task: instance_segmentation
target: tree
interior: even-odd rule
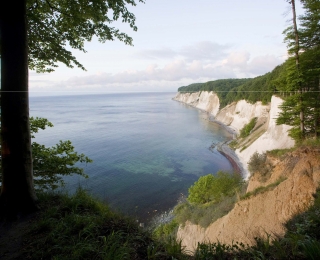
[[[204,204],[210,202],[219,202],[223,196],[229,196],[234,194],[236,190],[240,187],[243,182],[242,177],[236,173],[232,174],[222,171],[218,171],[216,175],[209,174],[201,177],[189,188],[188,193],[189,191],[188,201],[192,203],[199,204]]]
[[[92,39],[95,34],[101,42],[117,38],[128,44],[132,44],[132,39],[109,24],[121,18],[123,23],[128,23],[132,29],[136,31],[135,22],[135,16],[127,10],[126,4],[135,5],[135,0],[98,0],[94,1],[86,0],[22,0],[18,1],[0,1],[1,86],[1,125],[2,186],[0,200],[0,207],[10,215],[16,215],[21,212],[35,211],[37,199],[34,190],[32,171],[33,172],[29,117],[28,83],[28,63],[30,68],[39,71],[52,71],[60,61],[70,67],[76,66],[85,69],[66,48],[67,44],[72,48],[84,51],[84,42]]]
[[[293,27],[289,28],[287,36],[288,43],[289,49],[289,53],[294,53],[295,60],[296,64],[296,70],[295,72],[297,89],[299,93],[299,107],[300,125],[300,129],[301,139],[305,139],[304,112],[303,100],[302,85],[301,79],[300,62],[300,57],[299,53],[300,49],[299,34],[297,26],[297,21],[295,4],[295,0],[291,0],[287,1],[291,4],[293,17],[292,19],[293,23]],[[290,38],[294,38],[294,41],[290,41]]]
[[[285,39],[288,42],[289,52],[295,56],[289,58],[286,62],[285,67],[285,76],[281,76],[283,80],[277,88],[281,91],[289,92],[291,94],[285,97],[285,100],[281,107],[282,111],[277,120],[277,124],[287,124],[294,127],[290,130],[290,135],[297,140],[313,137],[318,138],[320,133],[320,43],[319,31],[320,21],[320,5],[319,1],[311,0],[304,0],[302,1],[305,12],[300,18],[301,24],[299,31],[296,27],[296,24],[285,31],[286,36]],[[292,5],[293,13],[295,13],[294,8],[294,1],[290,1]]]

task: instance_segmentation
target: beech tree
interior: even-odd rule
[[[71,51],[65,46],[84,51],[84,41],[90,41],[94,35],[102,42],[117,39],[131,45],[133,39],[110,25],[119,18],[123,23],[127,23],[136,32],[135,16],[127,9],[127,5],[136,6],[135,0],[20,0],[18,1],[0,1],[1,91],[1,137],[2,185],[0,199],[1,211],[9,215],[16,215],[20,212],[26,212],[35,210],[37,200],[33,183],[33,170],[29,115],[28,82],[28,67],[39,72],[51,72],[60,62],[71,68],[75,66],[85,69],[83,65],[73,56]]]

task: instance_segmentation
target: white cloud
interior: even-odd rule
[[[173,50],[172,48],[164,47],[157,49],[149,49],[137,52],[135,55],[136,57],[148,59],[163,59],[182,58],[189,61],[198,60],[207,61],[211,61],[215,59],[220,59],[227,56],[226,51],[231,47],[227,45],[223,45],[216,43],[208,41],[202,41],[194,44],[183,47],[178,50]]]
[[[159,62],[150,63],[141,69],[131,69],[112,73],[100,71],[92,75],[79,76],[67,77],[63,80],[57,81],[51,78],[44,88],[42,82],[44,78],[33,78],[31,82],[32,87],[32,91],[49,89],[53,89],[57,91],[91,91],[95,90],[104,91],[129,91],[154,89],[159,91],[171,89],[173,92],[179,86],[196,82],[203,82],[211,80],[227,78],[252,77],[261,75],[270,71],[277,65],[283,62],[283,60],[273,55],[265,55],[252,57],[249,51],[243,50],[239,51],[235,50],[230,50],[227,52],[228,47],[210,42],[200,42],[190,46],[186,46],[177,51],[167,48],[152,51],[148,50],[139,54],[154,58],[167,57],[163,61]]]
[[[229,54],[227,58],[212,62],[208,62],[201,60],[197,60],[189,61],[185,59],[175,59],[167,63],[161,67],[156,64],[151,64],[143,70],[129,70],[114,74],[108,73],[102,73],[80,77],[73,77],[64,82],[65,84],[71,87],[90,86],[106,86],[114,84],[136,84],[147,83],[153,81],[162,81],[175,82],[187,79],[195,81],[199,81],[200,77],[202,79],[211,80],[223,78],[240,77],[251,77],[261,75],[271,70],[277,65],[281,63],[281,60],[271,55],[258,56],[251,59],[249,52],[245,51],[243,52],[233,52]]]

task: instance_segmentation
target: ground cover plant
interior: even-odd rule
[[[110,210],[107,205],[92,197],[84,189],[80,189],[72,196],[60,193],[43,193],[39,194],[39,203],[41,210],[32,217],[28,222],[27,228],[18,231],[22,241],[20,245],[20,250],[17,251],[17,245],[13,242],[6,239],[5,222],[1,223],[0,228],[1,233],[0,238],[0,259],[12,259],[12,254],[21,259],[131,259],[172,259],[171,257],[178,259],[185,259],[182,257],[188,257],[180,243],[174,240],[163,242],[157,241],[153,239],[150,233],[143,229],[132,219]],[[9,223],[12,229],[13,223]]]

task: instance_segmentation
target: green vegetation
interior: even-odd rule
[[[154,237],[160,240],[165,240],[170,237],[173,238],[175,238],[179,225],[179,224],[175,219],[171,221],[171,222],[163,224],[158,225],[153,231],[153,235],[156,236]]]
[[[299,17],[300,23],[300,28],[297,28],[296,24],[287,28],[284,32],[286,42],[288,47],[288,51],[291,56],[287,61],[285,71],[277,88],[281,91],[288,93],[282,106],[282,111],[279,116],[277,122],[280,124],[287,124],[294,127],[290,130],[290,135],[297,140],[302,140],[312,137],[319,138],[320,132],[320,83],[319,79],[320,65],[320,41],[318,35],[320,18],[319,14],[320,2],[312,0],[301,0],[305,13]],[[294,2],[291,2],[291,3],[294,8]]]
[[[220,171],[215,175],[210,174],[205,176],[200,177],[189,189],[189,193],[188,200],[190,203],[199,204],[204,204],[210,202],[216,203],[220,201],[223,196],[231,196],[236,193],[236,191],[240,188],[243,183],[242,177],[238,174],[234,173],[234,175],[226,172]]]
[[[47,147],[32,141],[33,170],[35,188],[39,190],[43,190],[45,189],[50,190],[58,188],[60,185],[64,185],[63,176],[77,174],[86,178],[88,177],[82,168],[75,166],[76,163],[83,163],[87,164],[93,161],[83,154],[79,154],[75,151],[71,141],[61,141],[53,147]],[[32,138],[34,138],[34,134],[38,132],[40,128],[43,130],[47,127],[53,127],[53,124],[46,119],[42,118],[36,118],[30,117],[30,125]]]
[[[154,239],[150,233],[138,227],[136,223],[130,219],[113,212],[104,204],[92,198],[84,190],[80,190],[71,197],[61,194],[42,193],[39,197],[42,210],[30,222],[32,224],[19,233],[24,245],[22,250],[15,249],[14,253],[22,259],[185,259],[196,260],[219,259],[317,259],[320,252],[320,220],[319,216],[320,202],[320,190],[315,195],[314,205],[307,211],[296,216],[286,224],[287,232],[283,238],[267,235],[266,239],[256,238],[256,245],[250,246],[236,242],[230,245],[219,243],[199,243],[194,254],[189,256],[180,243],[172,238],[161,241]],[[1,251],[11,249],[2,247]],[[15,242],[8,241],[13,247]]]
[[[272,169],[273,168],[271,164],[267,162],[267,154],[265,153],[260,154],[256,152],[250,157],[250,159],[248,163],[248,169],[250,172],[252,176],[259,174],[259,178],[261,182],[262,181],[268,178],[270,173],[271,173]]]
[[[267,150],[267,155],[275,156],[276,157],[280,158],[287,153],[294,150],[296,148],[291,148],[289,149],[276,149],[268,151]]]
[[[153,239],[151,234],[141,229],[133,220],[111,211],[108,206],[89,196],[85,191],[80,189],[72,196],[50,193],[42,193],[39,195],[40,203],[42,209],[25,232],[23,238],[24,246],[20,253],[20,259],[106,259],[114,260],[115,259],[168,259],[173,256],[177,259],[182,259],[184,251],[179,243],[175,241],[159,242]]]
[[[272,190],[285,180],[287,179],[284,177],[280,177],[278,180],[266,186],[261,186],[250,192],[248,192],[242,196],[241,195],[241,200],[251,198],[249,197],[256,196],[258,194],[264,193],[264,192]]]
[[[59,143],[52,147],[47,147],[36,142],[32,142],[31,147],[32,147],[33,167],[33,173],[35,189],[38,191],[49,190],[53,190],[64,185],[63,177],[66,176],[76,174],[85,178],[89,177],[84,172],[83,168],[74,165],[81,163],[90,163],[93,161],[83,154],[80,154],[75,151],[71,141],[61,141],[60,139]],[[30,127],[31,137],[35,138],[34,134],[39,133],[39,130],[44,130],[48,127],[53,127],[53,124],[44,118],[37,118],[30,117]],[[1,169],[0,171],[0,180],[1,178]]]
[[[199,178],[189,189],[189,195],[186,201],[178,204],[174,209],[174,223],[184,224],[187,220],[195,224],[199,224],[203,227],[206,227],[219,218],[227,214],[234,206],[234,205],[238,200],[240,196],[245,193],[246,186],[241,176],[236,173],[232,174],[220,171],[215,175],[210,174]]]
[[[257,117],[255,117],[251,119],[249,123],[244,126],[240,131],[240,137],[243,138],[244,138],[250,135],[251,132],[255,126],[257,121]]]
[[[189,221],[194,224],[200,225],[200,226],[205,228],[218,219],[224,216],[230,212],[233,208],[236,202],[239,201],[239,197],[245,194],[246,186],[247,185],[243,185],[240,190],[236,193],[232,195],[223,197],[220,201],[215,203],[213,202],[200,205],[192,204],[187,201],[179,204],[174,208],[175,221],[182,225],[187,221]]]

